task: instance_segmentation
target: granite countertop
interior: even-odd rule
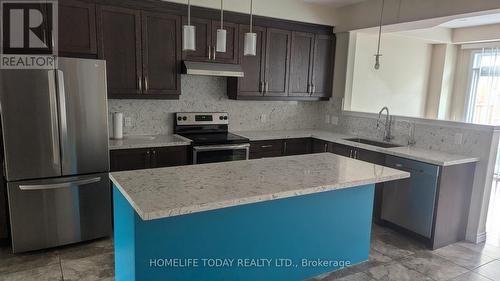
[[[248,138],[253,141],[276,139],[301,138],[311,137],[322,140],[356,147],[367,150],[374,151],[390,155],[404,158],[423,162],[440,166],[448,166],[469,163],[478,162],[480,158],[453,154],[420,148],[405,146],[390,148],[384,148],[366,144],[346,140],[344,139],[358,137],[355,136],[319,130],[291,130],[289,131],[250,131],[236,132],[237,134]]]
[[[146,135],[124,136],[123,140],[119,140],[109,139],[109,149],[112,150],[124,149],[143,148],[174,146],[191,145],[191,140],[175,134],[168,135]]]
[[[409,173],[329,153],[306,155],[206,164],[110,173],[110,178],[143,220],[150,220],[193,213],[240,205],[347,188],[405,178],[410,177]]]

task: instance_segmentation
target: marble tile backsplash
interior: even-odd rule
[[[192,111],[206,112],[215,111],[229,112],[230,116],[230,130],[236,131],[255,130],[284,130],[318,128],[322,119],[319,111],[322,102],[266,101],[243,101],[229,100],[226,93],[226,78],[215,77],[182,75],[181,82],[182,95],[179,100],[109,100],[109,112],[123,112],[125,117],[130,117],[132,121],[131,126],[124,126],[124,134],[132,135],[145,134],[165,134],[172,133],[174,121],[173,117],[175,112]]]

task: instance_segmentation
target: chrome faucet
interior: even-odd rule
[[[408,122],[409,126],[408,137],[408,145],[410,146],[414,146],[416,144],[415,135],[415,123],[412,123]]]
[[[381,124],[384,125],[384,135],[383,140],[387,142],[390,142],[393,138],[393,136],[391,134],[391,124],[393,120],[392,116],[390,115],[389,110],[387,106],[384,106],[379,112],[378,118],[377,121],[377,129],[379,129]],[[381,119],[382,114],[385,110],[386,112],[386,118],[385,122],[382,122]]]

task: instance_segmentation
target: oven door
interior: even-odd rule
[[[193,147],[193,164],[199,164],[221,162],[243,160],[249,159],[249,152],[250,144],[246,144],[228,145],[219,145],[201,146],[197,146]]]

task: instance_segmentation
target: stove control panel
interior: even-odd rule
[[[215,113],[200,113],[187,112],[183,113],[176,113],[175,116],[177,126],[188,125],[186,126],[193,125],[225,125],[229,124],[229,117],[228,113],[221,113],[223,112]]]

